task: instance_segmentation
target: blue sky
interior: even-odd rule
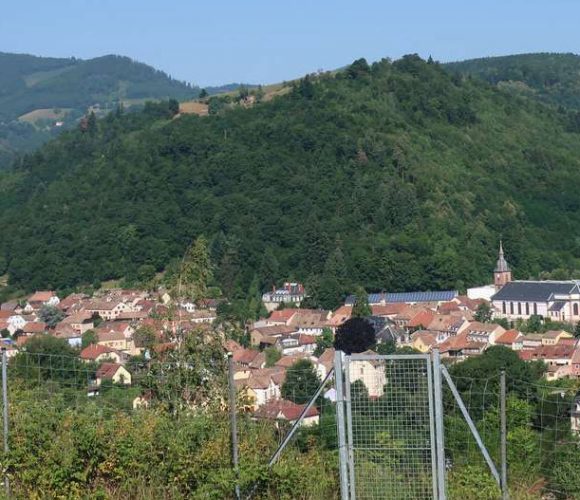
[[[525,52],[580,52],[580,2],[573,0],[442,0],[433,1],[403,0],[398,1],[342,0],[245,1],[147,0],[3,0],[0,12],[0,51],[87,58],[112,53],[126,55],[159,68],[177,78],[204,86],[232,82],[268,83],[291,79],[316,70],[340,67],[361,56],[371,61],[415,52],[442,61]]]

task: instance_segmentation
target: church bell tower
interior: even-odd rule
[[[498,258],[494,272],[494,284],[497,291],[507,283],[512,281],[512,275],[511,270],[507,262],[504,257],[504,253],[502,243],[500,240],[499,253]]]

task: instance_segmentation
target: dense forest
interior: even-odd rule
[[[71,58],[46,58],[29,55],[0,53],[0,168],[6,165],[20,152],[30,151],[55,135],[58,130],[51,127],[57,119],[66,124],[74,125],[80,116],[85,113],[88,107],[97,105],[104,109],[112,109],[121,102],[128,104],[146,99],[191,98],[199,94],[199,88],[173,79],[163,72],[125,57],[110,55],[87,60]],[[52,123],[45,123],[44,116],[52,117]],[[36,111],[38,116],[26,114]]]
[[[0,239],[0,273],[8,271],[11,286],[29,290],[44,287],[63,288],[123,277],[135,282],[171,265],[202,234],[209,240],[216,284],[230,297],[246,295],[250,286],[268,288],[273,281],[292,278],[305,281],[319,305],[332,306],[356,284],[371,290],[455,289],[489,282],[500,235],[516,277],[524,278],[559,269],[569,274],[580,268],[580,241],[575,230],[580,222],[580,134],[569,130],[570,112],[507,93],[484,82],[450,73],[439,64],[409,55],[395,62],[385,60],[369,65],[361,59],[337,74],[303,78],[289,94],[247,109],[217,111],[209,117],[176,116],[177,102],[148,105],[141,113],[113,113],[86,129],[65,133],[0,177],[0,223],[4,237]]]
[[[446,64],[446,68],[464,75],[469,75],[483,79],[506,90],[519,94],[541,99],[545,102],[563,106],[580,111],[580,56],[573,54],[543,53],[534,53],[496,57],[481,58]]]

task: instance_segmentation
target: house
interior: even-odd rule
[[[233,352],[232,357],[232,362],[233,360],[235,370],[234,377],[235,380],[247,379],[251,375],[252,368],[250,365],[253,360],[259,355],[259,351],[250,349],[243,348],[237,350]]]
[[[59,332],[60,329],[66,326],[70,327],[73,330],[81,334],[85,332],[94,328],[94,320],[91,313],[87,311],[78,311],[80,312],[75,312],[70,315],[66,317],[60,322],[59,322],[55,328],[56,332]]]
[[[60,300],[54,291],[37,291],[27,299],[26,305],[24,309],[27,313],[28,312],[39,310],[43,306],[56,306],[59,304]]]
[[[145,409],[149,408],[153,399],[153,393],[151,390],[147,390],[140,394],[139,396],[135,397],[133,401],[132,406],[134,410],[141,409],[141,408]]]
[[[254,419],[277,421],[275,422],[284,421],[292,425],[299,419],[300,415],[304,412],[306,405],[300,405],[287,400],[280,399],[280,400],[271,401],[257,409],[254,413]],[[305,414],[300,426],[308,427],[319,423],[319,413],[316,407],[312,406]]]
[[[28,322],[20,329],[24,335],[29,336],[41,333],[46,333],[47,329],[46,323],[42,322]]]
[[[575,354],[576,348],[572,345],[563,345],[558,344],[554,345],[542,345],[533,350],[520,352],[520,357],[527,361],[542,360],[547,366],[546,378],[549,380],[554,380],[572,375],[574,366],[572,366]]]
[[[494,345],[497,338],[506,331],[502,326],[494,323],[484,323],[473,321],[468,324],[463,331],[467,333],[467,340],[470,342],[479,342],[487,344]]]
[[[415,349],[422,353],[430,352],[433,347],[438,344],[439,333],[427,330],[419,330],[411,334],[411,346]]]
[[[89,298],[88,295],[80,293],[72,293],[60,301],[57,307],[66,313],[77,312],[82,306],[83,301]]]
[[[245,379],[239,379],[235,382],[238,388],[245,388],[253,409],[256,409],[264,405],[269,401],[281,398],[281,387],[285,379],[285,370],[281,368],[265,368],[252,371],[249,377]]]
[[[131,375],[127,369],[120,363],[105,362],[96,370],[96,386],[100,387],[103,381],[108,380],[112,381],[114,384],[127,385],[131,385]]]
[[[523,342],[524,336],[518,331],[514,329],[511,329],[506,331],[498,337],[496,339],[495,344],[507,347],[513,350],[523,350]]]
[[[340,306],[337,310],[333,312],[331,317],[327,321],[327,326],[335,333],[337,328],[346,322],[351,317],[352,313],[352,306]]]
[[[128,322],[113,321],[109,321],[101,324],[96,330],[97,334],[102,333],[100,332],[117,333],[122,334],[126,339],[130,339],[135,331],[135,328]]]
[[[301,353],[313,354],[316,347],[316,337],[306,334],[296,333],[280,337],[276,339],[275,347],[282,352],[282,356],[286,356]]]
[[[366,359],[353,361],[349,365],[349,374],[351,386],[355,382],[359,380],[364,384],[368,392],[369,398],[377,398],[383,395],[384,391],[384,387],[387,382],[386,377],[386,367],[384,359]],[[376,356],[376,353],[370,350],[361,353],[368,355]]]
[[[91,344],[80,352],[80,358],[85,361],[90,361],[101,362],[107,360],[111,361],[115,363],[120,363],[124,361],[127,355],[116,350],[102,345],[95,344]]]
[[[271,345],[275,344],[278,338],[287,336],[298,332],[297,328],[283,325],[274,325],[270,326],[253,328],[250,332],[251,344],[257,346],[264,347],[267,345]]]
[[[276,367],[281,367],[285,369],[290,367],[300,360],[306,359],[314,363],[317,359],[306,353],[298,353],[290,355],[281,357],[275,364]]]
[[[572,339],[573,335],[563,330],[551,330],[546,332],[542,336],[542,345],[555,345],[559,343],[563,339]]]
[[[54,331],[54,337],[66,340],[71,347],[76,348],[80,348],[82,345],[82,335],[79,331],[75,330],[69,325],[65,325]]]
[[[118,331],[109,331],[100,329],[96,331],[98,340],[96,344],[122,351],[125,351],[129,349],[129,344],[127,339],[123,333]]]
[[[472,341],[468,339],[468,331],[464,331],[456,336],[451,336],[441,343],[438,347],[442,358],[449,358],[454,361],[460,361],[470,356],[478,355],[482,354],[489,344],[479,341]]]
[[[523,336],[522,341],[522,350],[533,350],[542,345],[543,335],[538,333],[528,333]]]
[[[297,309],[296,312],[289,321],[289,326],[295,328],[298,332],[313,335],[321,335],[324,329],[327,325],[327,322],[331,315],[331,311],[321,310]]]
[[[274,311],[281,303],[292,304],[299,306],[306,296],[304,286],[300,283],[286,282],[280,290],[273,287],[271,292],[264,293],[262,297],[262,301],[265,307],[269,311]]]
[[[324,380],[327,375],[334,365],[335,349],[333,348],[327,348],[318,358],[315,362],[315,366],[320,379],[320,380]]]
[[[414,315],[410,319],[405,326],[405,329],[409,332],[414,331],[418,329],[424,329],[428,327],[435,317],[435,312],[425,309],[419,311]]]
[[[286,308],[284,309],[272,311],[269,317],[265,320],[264,326],[280,325],[284,325],[288,326],[291,319],[297,311],[295,308]]]
[[[555,321],[570,322],[576,322],[580,320],[580,282],[576,280],[568,281],[511,281],[504,285],[492,298],[492,303],[497,316],[514,320],[519,318],[526,319],[533,315],[549,318]]]
[[[436,331],[443,334],[443,340],[448,337],[456,335],[464,330],[469,324],[469,322],[463,314],[458,316],[451,314],[436,314],[431,322],[426,326],[425,330]]]
[[[386,317],[392,320],[396,315],[401,313],[407,306],[407,304],[403,302],[397,303],[375,304],[370,305],[372,314],[373,316]]]
[[[114,299],[109,297],[109,298],[102,300],[94,300],[88,303],[84,307],[84,309],[92,314],[98,314],[103,320],[114,320],[120,313],[129,311],[130,309],[121,299]]]
[[[196,324],[211,324],[217,317],[216,312],[208,309],[197,309],[188,315],[190,322]]]

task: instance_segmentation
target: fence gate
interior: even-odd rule
[[[341,489],[342,499],[428,499],[439,498],[437,476],[438,470],[444,471],[444,464],[438,469],[435,414],[432,362],[429,355],[394,355],[354,354],[347,357],[338,352],[335,358]]]

